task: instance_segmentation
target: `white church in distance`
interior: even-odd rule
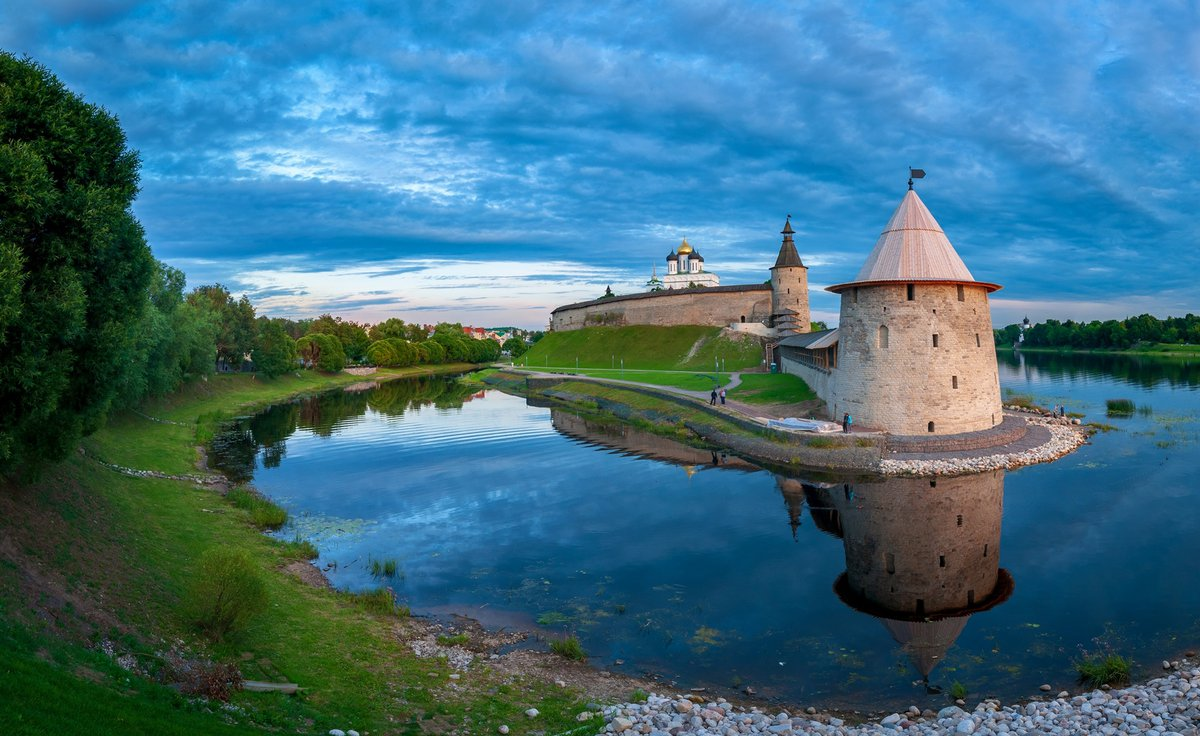
[[[667,265],[667,272],[662,281],[662,289],[684,289],[702,286],[707,287],[715,287],[720,285],[719,278],[716,274],[704,270],[704,258],[684,239],[676,252],[674,250],[666,257]]]

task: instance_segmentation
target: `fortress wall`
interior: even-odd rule
[[[915,283],[913,301],[907,301],[906,283],[851,287],[842,292],[837,380],[828,402],[834,417],[849,411],[855,418],[855,424],[899,434],[953,434],[988,429],[1002,421],[997,365],[986,290],[982,286],[963,284],[964,301],[958,301],[956,283]],[[879,328],[886,328],[886,348]],[[938,346],[933,345],[932,335],[938,334]],[[929,433],[929,422],[934,422],[934,431]]]
[[[724,326],[731,323],[760,322],[768,318],[771,301],[770,286],[749,285],[742,287],[719,287],[691,290],[669,290],[582,303],[558,309],[551,316],[551,331],[563,331],[595,326],[653,325],[657,326],[696,325]]]
[[[831,400],[838,374],[836,370],[829,372],[818,369],[788,358],[785,350],[781,350],[776,353],[780,371],[798,376],[816,393],[818,397],[826,402],[826,408],[830,413],[830,419],[841,422],[841,414],[833,415],[831,408]],[[854,418],[855,424],[860,423],[856,414]]]
[[[851,484],[852,499],[836,487],[831,493],[841,513],[848,580],[855,593],[876,604],[899,613],[916,614],[919,598],[926,614],[969,607],[986,599],[996,587],[999,566],[1004,470],[959,477],[930,479],[891,479],[884,483]]]

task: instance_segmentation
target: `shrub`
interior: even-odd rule
[[[550,644],[551,651],[565,658],[578,661],[586,660],[587,655],[578,639],[574,634],[564,638],[552,640]]]
[[[247,488],[235,488],[227,493],[227,498],[238,508],[248,511],[252,524],[260,529],[269,530],[279,529],[286,523],[288,516],[284,509],[255,491]]]
[[[190,586],[185,594],[182,605],[185,618],[213,640],[219,641],[227,635],[243,628],[252,618],[267,608],[267,592],[259,570],[249,554],[244,551],[226,548],[211,548],[201,555]]]
[[[1115,653],[1088,655],[1074,663],[1075,668],[1079,676],[1080,682],[1093,687],[1098,687],[1102,685],[1120,685],[1130,683],[1131,661]]]
[[[629,702],[636,703],[644,703],[648,701],[648,693],[639,687],[632,692],[629,698]]]

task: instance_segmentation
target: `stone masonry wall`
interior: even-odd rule
[[[771,310],[772,315],[782,314],[786,310],[794,310],[797,314],[796,320],[801,332],[809,332],[811,324],[807,275],[807,268],[792,266],[771,268],[772,305]]]
[[[800,377],[817,395],[821,399],[826,401],[828,411],[829,399],[834,392],[837,371],[828,372],[820,370],[788,358],[784,351],[777,351],[780,372],[789,373]],[[835,416],[830,413],[830,418],[840,422],[841,414]]]
[[[963,285],[963,302],[958,300],[958,284],[914,284],[914,300],[908,301],[904,283],[847,288],[842,294],[839,328],[839,352],[836,382],[827,398],[833,417],[848,411],[855,417],[855,424],[896,434],[954,434],[988,429],[1002,421],[998,375],[986,289],[981,286]],[[879,328],[886,327],[886,348]]]
[[[691,290],[669,290],[648,294],[587,302],[558,309],[551,316],[551,331],[563,331],[595,326],[655,325],[659,326],[690,325],[723,326],[732,323],[764,321],[769,317],[770,301],[770,286],[749,285],[744,287],[719,287]]]

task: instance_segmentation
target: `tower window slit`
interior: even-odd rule
[[[957,285],[957,300],[961,302],[965,300],[964,286],[960,284],[961,285]]]
[[[895,561],[893,553],[886,553],[885,557],[886,565],[886,569],[887,573],[891,574],[895,574]]]
[[[975,338],[977,347],[981,347],[981,341],[979,333],[975,333]]]
[[[957,376],[952,376],[952,388],[954,389],[958,389],[958,380]]]
[[[932,336],[932,344],[935,348],[939,346],[939,334],[935,332]]]
[[[928,432],[933,433],[935,430],[935,424],[932,420],[928,424]]]
[[[946,567],[946,562],[945,555],[939,555],[939,567],[943,567],[942,568]]]
[[[956,524],[959,528],[963,526],[963,515],[959,514],[956,518]]]
[[[911,301],[915,299],[915,284],[907,284],[907,300]]]

